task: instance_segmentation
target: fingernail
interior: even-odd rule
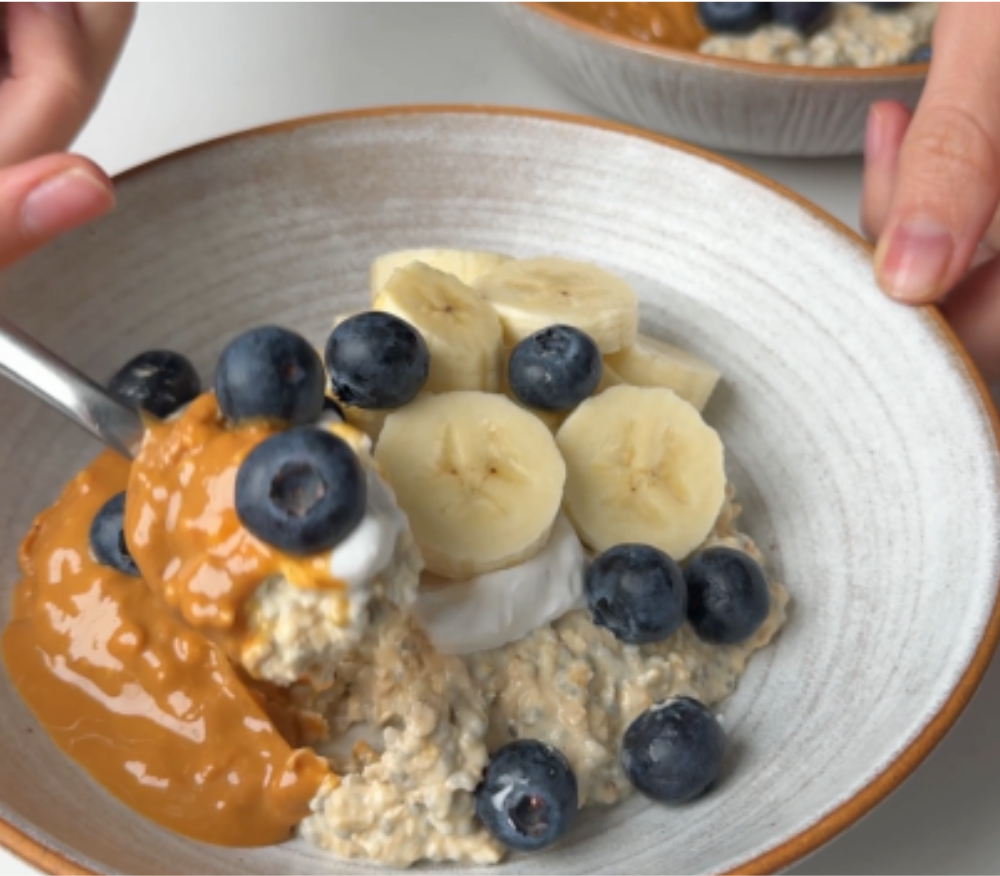
[[[867,117],[864,148],[866,159],[873,159],[881,153],[884,140],[884,121],[877,105],[871,105]]]
[[[73,168],[42,182],[28,194],[23,203],[21,219],[25,234],[31,239],[46,240],[57,234],[70,230],[109,211],[114,206],[114,194],[109,181],[81,168]]]
[[[915,217],[897,226],[879,242],[875,258],[876,276],[880,286],[890,297],[903,302],[916,303],[933,298],[939,291],[953,254],[953,242],[950,232],[935,220],[927,217]]]

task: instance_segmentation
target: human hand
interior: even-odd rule
[[[0,269],[60,234],[106,213],[115,204],[112,186],[105,174],[87,159],[62,153],[74,138],[96,104],[124,42],[134,14],[134,4],[94,3],[1,3],[0,8]]]
[[[933,39],[933,59],[926,89],[914,114],[895,102],[876,103],[870,109],[866,139],[862,225],[869,237],[878,241],[875,257],[876,278],[881,288],[894,299],[911,304],[938,303],[987,381],[1000,377],[1000,190],[1000,3],[948,3],[941,4]]]

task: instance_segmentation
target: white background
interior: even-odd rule
[[[517,105],[594,115],[599,114],[546,80],[529,64],[486,4],[147,4],[142,6],[123,60],[97,113],[75,147],[113,173],[184,146],[233,131],[306,114],[375,105],[445,103]],[[951,734],[905,785],[857,826],[793,870],[797,873],[994,873],[1000,871],[1000,674],[991,670],[974,701]],[[852,227],[856,227],[861,171],[860,159],[804,161],[739,159],[803,194]],[[0,850],[0,873],[25,874],[33,872]]]

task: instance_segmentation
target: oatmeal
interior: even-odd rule
[[[897,11],[878,13],[862,3],[834,3],[831,22],[811,36],[802,34],[791,28],[773,24],[765,24],[749,35],[718,34],[708,37],[698,48],[704,54],[755,62],[822,67],[855,67],[866,68],[890,66],[907,63],[917,49],[929,43],[937,11],[937,3],[908,3]]]
[[[677,696],[690,696],[712,706],[732,694],[752,652],[769,644],[784,622],[788,594],[780,583],[770,581],[771,612],[754,637],[739,645],[722,647],[702,642],[686,624],[665,642],[629,647],[594,625],[587,611],[575,610],[505,647],[459,657],[437,654],[419,629],[397,613],[337,674],[347,693],[325,713],[334,737],[362,722],[384,734],[384,750],[372,763],[338,762],[339,785],[320,791],[299,831],[306,839],[345,856],[369,858],[402,867],[423,859],[483,863],[500,859],[501,849],[474,819],[472,791],[490,754],[512,739],[531,738],[550,743],[564,753],[577,776],[581,805],[615,803],[632,792],[617,751],[627,725],[650,706]],[[739,510],[730,487],[725,506],[705,546],[726,545],[762,559],[753,541],[734,527]]]

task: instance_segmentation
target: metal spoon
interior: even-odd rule
[[[0,316],[0,373],[26,389],[126,458],[133,459],[142,440],[144,425],[138,412],[117,400],[104,389],[4,318]]]

